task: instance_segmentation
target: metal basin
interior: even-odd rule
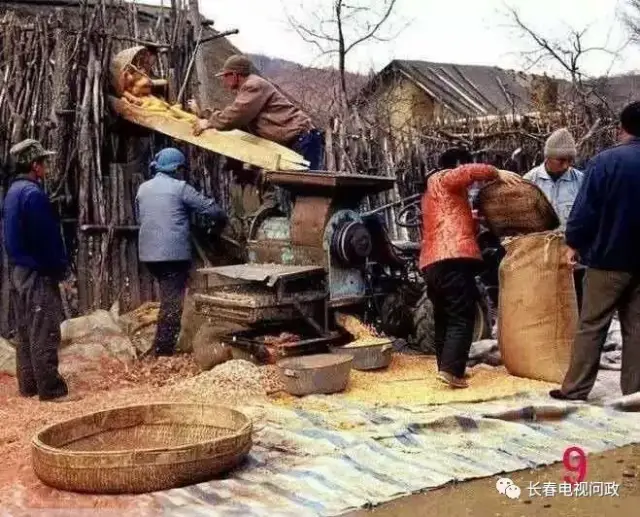
[[[353,360],[352,355],[318,354],[308,356],[298,357],[281,360],[277,363],[282,381],[288,393],[299,396],[311,394],[328,394],[343,391],[347,385]]]
[[[388,367],[392,360],[393,346],[390,341],[385,341],[378,344],[372,344],[367,346],[347,347],[331,347],[331,352],[337,355],[353,357],[352,367],[357,370],[374,370]]]

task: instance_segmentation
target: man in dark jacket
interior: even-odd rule
[[[68,395],[68,387],[58,371],[58,350],[61,341],[60,326],[63,312],[58,282],[64,279],[67,268],[67,258],[61,234],[60,223],[40,183],[47,173],[47,158],[55,153],[45,150],[39,142],[29,139],[11,147],[10,154],[15,164],[17,175],[6,194],[3,210],[4,243],[12,269],[11,278],[17,318],[19,343],[16,349],[18,386],[20,394],[27,397],[38,395],[41,400],[62,400]]]
[[[621,388],[624,395],[640,391],[640,209],[640,101],[626,106],[620,116],[621,144],[598,154],[590,163],[566,226],[566,241],[571,250],[568,259],[574,263],[579,258],[587,267],[583,285],[583,300],[579,327],[573,347],[571,363],[560,390],[554,390],[549,394],[556,399],[586,400],[596,380],[601,354],[612,318],[617,309],[620,318],[623,341],[623,353],[621,373]]]
[[[160,285],[160,309],[154,346],[156,356],[169,356],[173,355],[179,333],[185,293],[188,281],[192,256],[190,226],[190,214],[194,213],[209,217],[218,225],[223,225],[226,221],[226,216],[214,200],[205,197],[184,181],[175,176],[184,172],[186,165],[186,158],[178,149],[168,148],[158,152],[151,167],[156,173],[154,177],[140,186],[136,198],[136,206],[140,225],[139,240],[139,260],[145,263]]]

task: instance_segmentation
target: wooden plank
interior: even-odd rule
[[[154,293],[154,283],[153,278],[150,274],[145,264],[141,262],[138,262],[138,272],[140,280],[141,292],[141,301],[142,303],[155,300]],[[137,249],[137,243],[136,245],[136,251]]]
[[[126,240],[126,244],[123,250],[121,247],[121,255],[123,262],[126,262],[127,276],[129,280],[129,287],[131,310],[138,308],[144,301],[148,301],[151,299],[146,297],[145,292],[146,287],[142,269],[138,259],[138,252],[137,235],[133,236],[128,235]],[[123,205],[125,218],[124,221],[128,224],[136,225],[135,202],[135,197],[139,186],[143,180],[142,176],[138,173],[131,172],[139,169],[135,165],[136,162],[128,162],[127,166],[124,166],[122,171],[124,180],[124,200]]]
[[[112,242],[110,243],[111,277],[112,290],[110,299],[110,303],[120,302],[121,309],[124,303],[122,303],[125,283],[125,276],[124,265],[120,260],[120,252],[123,235],[116,236],[112,231]],[[110,168],[111,184],[111,224],[120,224],[124,221],[123,213],[124,209],[123,204],[124,198],[122,172],[122,168],[116,164],[112,164]]]
[[[304,190],[318,193],[320,188],[331,189],[331,193],[335,192],[342,194],[348,192],[350,196],[355,195],[362,197],[366,195],[386,191],[394,188],[397,180],[391,177],[356,174],[332,173],[328,172],[320,174],[307,174],[299,172],[285,171],[266,171],[264,178],[266,182],[279,186],[285,187],[294,192]]]
[[[195,53],[192,57],[195,62],[195,72],[197,99],[201,106],[209,106],[213,104],[211,96],[212,89],[211,80],[212,76],[211,71],[207,69],[204,49],[199,47],[203,33],[202,18],[200,13],[198,0],[188,0],[189,19],[194,30],[194,35],[196,38],[196,48],[192,51]],[[188,80],[188,72],[185,79]]]
[[[113,109],[126,120],[219,154],[268,170],[292,170],[301,171],[308,170],[309,163],[304,160],[302,156],[285,147],[278,144],[238,130],[228,131],[207,130],[199,136],[194,136],[191,123],[196,119],[195,115],[170,106],[165,101],[152,96],[144,98],[145,106],[137,106],[123,99],[116,98],[111,96],[109,100]]]

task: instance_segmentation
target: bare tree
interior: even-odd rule
[[[597,79],[589,76],[584,69],[584,60],[590,54],[597,52],[612,56],[609,71],[619,57],[621,49],[613,50],[607,48],[608,37],[604,45],[592,45],[587,43],[589,27],[578,29],[570,28],[563,38],[552,38],[535,29],[525,21],[515,9],[509,8],[508,13],[516,29],[529,40],[533,48],[523,53],[528,70],[544,63],[554,63],[569,78],[568,89],[565,81],[561,86],[569,98],[569,105],[573,111],[574,118],[586,133],[579,143],[583,143],[594,135],[603,121],[603,117],[608,118],[614,113],[604,93],[608,74]],[[640,5],[640,0],[629,0],[636,3]]]
[[[589,31],[589,27],[579,29],[569,28],[566,36],[561,39],[550,38],[535,30],[523,20],[515,9],[510,8],[509,13],[516,27],[527,36],[536,47],[532,50],[524,53],[528,63],[528,68],[532,68],[546,61],[554,61],[566,73],[570,76],[572,82],[576,84],[584,84],[584,80],[588,77],[583,68],[584,58],[589,54],[596,52],[605,53],[611,56],[613,60],[617,59],[619,52],[607,48],[606,44],[597,46],[587,44],[585,40]],[[640,3],[640,0],[632,0]]]
[[[308,8],[304,16],[287,15],[290,24],[302,39],[306,42],[314,45],[322,56],[337,57],[341,103],[347,108],[349,95],[347,81],[346,64],[348,55],[358,46],[368,41],[388,41],[398,35],[383,35],[384,30],[390,23],[397,0],[379,0],[375,2],[368,0],[324,0],[314,7],[313,12],[309,13]]]
[[[626,0],[626,9],[621,12],[622,20],[628,31],[630,39],[633,43],[640,44],[640,0]]]

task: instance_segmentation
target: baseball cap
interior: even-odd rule
[[[249,58],[243,55],[231,55],[225,62],[221,71],[215,75],[218,77],[223,76],[230,73],[237,73],[240,75],[250,75],[253,69],[253,65]]]
[[[26,139],[11,147],[9,153],[15,164],[28,165],[40,159],[55,155],[56,152],[45,149],[40,142],[34,139]]]

